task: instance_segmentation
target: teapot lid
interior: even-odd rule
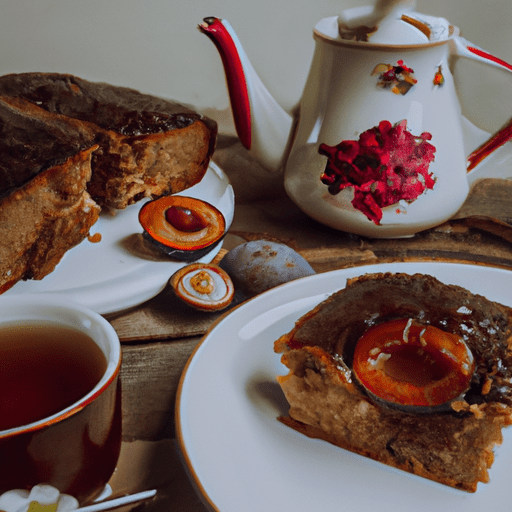
[[[374,6],[357,7],[343,11],[337,19],[336,35],[332,34],[325,34],[331,37],[340,38],[344,40],[356,41],[387,45],[416,45],[447,40],[450,35],[450,23],[445,19],[422,14],[415,11],[415,0],[377,0]]]

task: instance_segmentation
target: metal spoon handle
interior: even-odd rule
[[[83,512],[98,512],[115,508],[148,499],[156,495],[157,490],[150,490],[141,492],[106,501],[79,508],[78,511]]]

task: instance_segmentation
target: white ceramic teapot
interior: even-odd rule
[[[477,149],[471,147],[471,137],[479,131],[463,117],[450,67],[452,57],[468,57],[510,72],[512,66],[464,40],[446,20],[416,13],[412,0],[378,0],[376,6],[350,9],[338,16],[322,19],[314,28],[315,52],[296,118],[292,117],[277,104],[255,73],[234,31],[226,20],[206,18],[200,28],[215,42],[223,61],[237,132],[243,144],[270,170],[284,169],[285,189],[293,201],[309,216],[333,228],[369,237],[394,237],[409,236],[442,223],[455,214],[466,199],[472,181],[477,174],[478,163],[497,148],[511,153],[512,126],[507,126],[489,139],[488,144]]]

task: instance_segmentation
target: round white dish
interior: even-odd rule
[[[114,313],[138,305],[155,296],[164,288],[171,275],[186,263],[146,253],[138,246],[142,229],[138,221],[138,214],[142,203],[137,203],[113,215],[102,213],[100,218],[91,230],[91,235],[97,233],[101,234],[101,242],[93,243],[86,240],[66,253],[61,261],[53,272],[40,281],[34,280],[19,282],[0,297],[0,303],[16,295],[34,295],[65,299],[82,305],[102,314]],[[234,193],[227,177],[217,165],[212,162],[202,181],[179,194],[202,199],[217,207],[225,216],[227,229],[232,222],[234,211]],[[220,250],[222,244],[220,243],[198,262],[210,262]]]
[[[186,468],[197,490],[211,510],[223,512],[281,512],[286,509],[301,512],[340,510],[354,512],[377,510],[381,512],[476,512],[490,507],[494,510],[508,510],[510,502],[509,474],[512,468],[512,432],[506,430],[503,445],[495,449],[496,458],[490,473],[491,483],[480,484],[476,494],[465,493],[392,468],[317,440],[310,439],[278,422],[276,417],[287,412],[287,403],[275,379],[276,375],[286,373],[279,356],[273,352],[273,341],[292,328],[296,320],[333,292],[344,287],[347,278],[373,272],[400,272],[429,274],[448,284],[460,285],[491,300],[512,306],[512,272],[503,269],[456,263],[408,262],[366,266],[335,271],[304,278],[270,290],[233,310],[212,327],[188,362],[180,382],[176,408],[176,425],[178,442]]]

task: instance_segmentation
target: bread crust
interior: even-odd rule
[[[283,423],[310,437],[322,439],[340,447],[408,472],[469,492],[476,491],[478,482],[489,482],[488,470],[494,459],[493,448],[502,443],[502,428],[512,423],[512,409],[509,389],[503,389],[504,382],[510,383],[512,310],[470,293],[462,288],[445,285],[429,276],[398,274],[375,274],[348,281],[347,288],[335,294],[298,320],[294,329],[275,342],[275,351],[282,354],[282,361],[290,373],[277,378],[290,405],[289,416],[280,418]],[[470,325],[484,324],[480,332],[466,332],[466,341],[476,360],[476,370],[471,391],[453,405],[451,412],[413,414],[375,404],[363,391],[352,376],[350,353],[354,342],[369,325],[405,315],[435,325],[450,323],[452,331],[456,324],[463,330]]]
[[[51,114],[24,99],[0,95],[0,197],[5,197],[43,172],[53,166],[62,164],[72,157],[95,146],[95,134],[89,126],[68,117],[56,114]]]

